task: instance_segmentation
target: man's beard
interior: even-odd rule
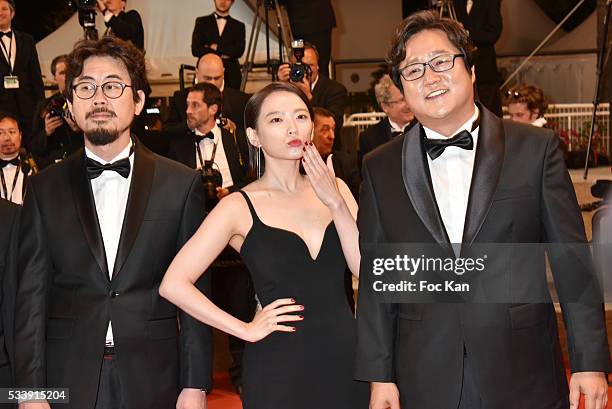
[[[92,130],[84,132],[85,137],[92,145],[97,146],[101,146],[109,144],[115,141],[119,138],[119,132],[116,128],[111,130],[102,128],[97,128]]]
[[[97,146],[103,146],[111,143],[117,140],[122,132],[117,129],[108,129],[101,127],[99,121],[96,128],[89,130],[84,131],[84,136],[92,145]],[[112,117],[116,117],[116,114],[112,111],[108,109],[99,107],[101,108],[96,108],[86,114],[86,119],[88,119],[93,115],[97,113],[109,113]]]

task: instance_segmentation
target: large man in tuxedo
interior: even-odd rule
[[[214,54],[206,54],[198,59],[196,66],[196,77],[197,83],[210,83],[216,86],[222,92],[222,103],[218,115],[229,120],[224,127],[230,130],[244,130],[244,109],[249,98],[248,94],[228,86],[225,81],[225,69],[222,61],[220,57]],[[182,136],[188,131],[186,109],[187,111],[187,97],[189,89],[175,91],[173,97],[169,116],[163,126],[163,130],[169,134],[171,138],[175,136]]]
[[[358,222],[362,255],[359,302],[357,311],[358,335],[355,378],[371,382],[371,409],[454,409],[569,408],[567,381],[559,346],[555,312],[552,302],[509,304],[503,300],[495,304],[412,304],[388,303],[374,294],[366,249],[401,243],[432,244],[443,248],[461,242],[461,254],[484,242],[517,245],[523,243],[586,243],[583,222],[557,140],[550,131],[501,120],[481,105],[474,104],[473,48],[466,30],[453,20],[441,19],[432,12],[419,12],[407,18],[398,29],[389,55],[394,79],[420,123],[405,134],[365,156]],[[611,370],[602,304],[595,299],[590,303],[562,303],[567,330],[572,373],[569,400],[577,408],[580,394],[585,394],[586,407],[604,409],[607,397],[606,373]],[[561,300],[576,282],[594,284],[590,268],[572,253],[554,253],[550,260]],[[540,254],[535,263],[524,266],[533,274],[523,275],[511,290],[546,286],[544,259]],[[489,269],[480,279],[507,279],[506,265],[499,271]],[[507,291],[505,282],[490,282]]]
[[[31,126],[38,102],[44,99],[44,87],[35,42],[30,35],[11,29],[11,23],[15,13],[14,0],[0,0],[0,47],[2,54],[0,61],[0,110],[10,114],[18,119],[20,128],[24,133],[24,146],[29,146]]]
[[[85,135],[85,148],[30,180],[20,225],[19,282],[16,310],[16,376],[19,387],[66,387],[70,389],[70,401],[66,408],[84,409],[103,408],[201,408],[206,403],[205,391],[211,384],[211,334],[209,329],[183,313],[159,296],[158,288],[166,269],[177,252],[203,221],[204,205],[201,178],[195,171],[152,153],[130,132],[130,125],[143,108],[146,84],[144,55],[131,43],[110,36],[98,41],[84,41],[77,44],[69,56],[66,82],[67,96],[73,117]],[[25,401],[20,408],[41,407]],[[198,283],[206,291],[206,283]]]
[[[235,0],[214,0],[215,12],[209,15],[197,17],[192,37],[191,49],[194,57],[200,57],[206,54],[212,53],[221,57],[226,71],[225,74],[227,85],[235,89],[240,89],[242,79],[240,62],[238,60],[243,54],[245,50],[245,24],[231,17],[228,13]]]
[[[17,225],[19,206],[4,199],[0,199],[0,220],[2,220],[3,227],[0,231],[0,281],[2,285],[0,289],[0,309],[2,320],[0,323],[0,387],[4,388],[13,387],[14,383],[12,371],[14,367],[13,353],[14,349],[13,328],[14,306],[14,301],[16,288],[15,265],[15,260],[17,245]],[[12,406],[0,404],[0,408],[8,408]]]

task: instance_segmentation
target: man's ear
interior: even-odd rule
[[[143,90],[138,90],[137,93],[139,100],[135,105],[135,115],[138,116],[142,111],[144,107],[146,96]]]
[[[472,66],[471,69],[472,79],[472,83],[475,84],[476,79],[475,66]]]
[[[249,127],[247,128],[246,129],[246,134],[250,144],[255,147],[261,147],[261,144],[258,137],[257,132],[256,130],[250,127]]]
[[[214,104],[209,106],[209,114],[216,117],[216,116],[219,111],[219,106],[216,104]]]

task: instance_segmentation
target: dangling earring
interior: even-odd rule
[[[257,174],[257,178],[260,179],[261,177],[261,145],[257,147],[257,155],[256,162]]]

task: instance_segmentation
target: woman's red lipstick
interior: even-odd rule
[[[303,144],[302,140],[298,139],[294,139],[289,142],[288,143],[289,146],[294,147],[298,147],[302,145]]]

